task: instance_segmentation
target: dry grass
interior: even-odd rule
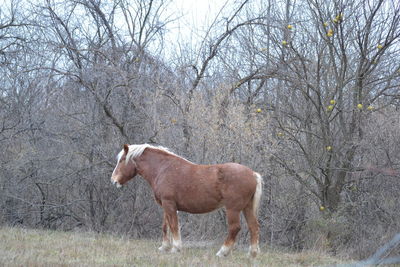
[[[7,266],[316,266],[327,265],[341,262],[341,260],[316,252],[290,253],[283,253],[263,248],[260,256],[254,260],[249,259],[244,249],[239,248],[226,258],[220,259],[214,256],[219,247],[210,245],[206,247],[192,245],[184,247],[183,253],[175,254],[168,254],[160,253],[157,249],[159,242],[151,240],[133,240],[104,234],[31,230],[15,228],[0,228],[0,266]]]

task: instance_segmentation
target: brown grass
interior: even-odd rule
[[[207,246],[198,246],[192,245],[184,247],[183,251],[178,254],[170,254],[160,253],[157,249],[159,242],[152,240],[134,240],[122,237],[116,237],[111,235],[90,233],[49,231],[2,227],[0,231],[0,266],[317,266],[338,263],[343,261],[317,252],[285,253],[262,247],[262,253],[258,258],[253,260],[248,258],[246,252],[243,248],[238,248],[228,257],[220,259],[215,256],[218,247],[213,245]]]

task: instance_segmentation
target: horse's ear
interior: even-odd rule
[[[128,144],[124,144],[124,150],[125,154],[127,154],[129,150],[129,145]]]

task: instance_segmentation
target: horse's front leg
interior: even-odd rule
[[[177,211],[175,202],[171,201],[162,201],[162,205],[168,226],[172,236],[172,248],[171,252],[173,253],[178,252],[182,249],[182,244],[180,232],[178,220]]]
[[[166,211],[165,213],[164,211],[163,220],[162,228],[163,238],[162,245],[158,248],[160,251],[165,252],[170,251],[171,247],[171,239],[169,227],[167,221]]]

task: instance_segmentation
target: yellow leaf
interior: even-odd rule
[[[334,24],[335,23],[338,23],[342,21],[343,19],[343,14],[341,13],[334,18],[336,19],[333,19]]]

